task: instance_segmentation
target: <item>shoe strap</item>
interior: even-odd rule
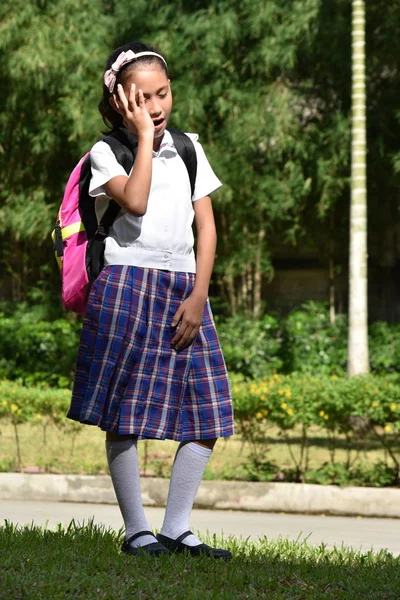
[[[191,531],[187,531],[183,533],[178,537],[178,538],[174,540],[173,547],[174,549],[186,538],[190,535],[194,535],[193,534]]]
[[[148,535],[155,537],[153,533],[153,532],[145,530],[146,531],[141,531],[135,534],[128,539],[126,540],[126,544],[128,544],[140,537]]]

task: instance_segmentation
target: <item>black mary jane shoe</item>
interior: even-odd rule
[[[142,546],[136,547],[132,546],[131,542],[140,537],[147,535],[154,537],[154,534],[150,531],[142,531],[135,534],[123,542],[121,547],[121,551],[127,554],[133,555],[137,556],[144,553],[153,556],[157,557],[157,556],[170,554],[170,552],[163,544],[158,541]]]
[[[185,538],[193,534],[190,530],[180,535],[176,540],[158,533],[156,537],[160,543],[172,553],[183,554],[187,554],[194,557],[207,556],[217,559],[223,559],[228,560],[232,559],[232,555],[228,550],[213,548],[203,543],[195,546],[190,546],[182,543]]]

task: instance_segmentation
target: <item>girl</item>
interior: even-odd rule
[[[172,96],[166,61],[153,47],[138,43],[131,43],[117,49],[108,59],[103,80],[103,97],[98,107],[104,121],[114,131],[123,126],[134,135],[138,145],[134,164],[129,177],[105,142],[97,142],[90,153],[92,173],[90,195],[96,198],[96,210],[99,220],[111,197],[122,207],[105,244],[105,266],[92,287],[82,330],[69,418],[101,427],[106,433],[106,451],[112,481],[124,521],[126,533],[122,551],[136,556],[140,551],[155,555],[176,552],[197,556],[203,554],[218,558],[231,558],[230,552],[205,546],[190,530],[189,523],[193,502],[217,438],[233,435],[233,413],[226,368],[217,337],[207,294],[215,256],[216,236],[210,194],[221,185],[211,168],[196,135],[191,134],[197,157],[197,174],[193,197],[186,167],[174,146],[170,132],[166,129],[172,107]],[[137,439],[174,439],[180,442],[173,466],[164,522],[157,540],[151,532],[142,507],[137,454]],[[192,224],[194,218],[197,231],[197,262],[194,258]]]

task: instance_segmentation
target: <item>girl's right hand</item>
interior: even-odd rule
[[[132,84],[127,97],[121,84],[118,84],[117,89],[117,93],[112,96],[117,110],[123,118],[124,123],[130,132],[140,136],[148,134],[154,137],[154,124],[146,108],[143,92],[140,88],[136,94],[136,88],[135,84]]]

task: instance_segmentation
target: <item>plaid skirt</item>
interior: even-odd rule
[[[209,302],[205,305],[202,325],[192,345],[179,352],[170,345],[175,332],[171,327],[171,321],[180,304],[192,292],[195,274],[174,272],[130,266],[111,265],[105,267],[92,287],[81,335],[71,405],[67,416],[71,419],[96,426],[121,435],[134,434],[140,438],[169,439],[180,441],[207,439],[233,435],[234,431],[232,403],[227,371],[217,336]]]

